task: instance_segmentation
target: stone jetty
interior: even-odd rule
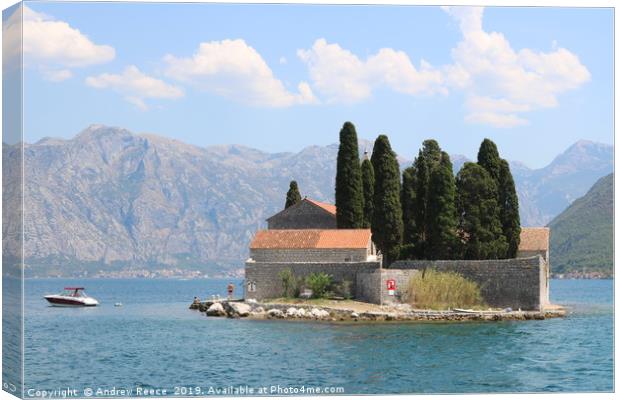
[[[384,306],[377,306],[363,311],[332,306],[321,306],[310,304],[266,303],[238,300],[212,300],[192,303],[189,308],[205,313],[208,317],[217,317],[263,319],[294,320],[302,321],[307,320],[331,322],[372,322],[441,321],[492,321],[515,320],[542,320],[566,315],[566,311],[563,307],[554,306],[541,311],[514,311],[510,310],[474,311],[461,311],[449,310],[441,311],[412,309],[408,304],[396,304]]]

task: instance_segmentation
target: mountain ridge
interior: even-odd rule
[[[63,263],[79,269],[84,264],[96,269],[102,266],[139,267],[169,266],[215,270],[241,266],[247,251],[247,245],[255,230],[265,225],[264,220],[282,208],[289,180],[296,179],[304,196],[332,203],[337,145],[309,146],[298,152],[269,153],[241,145],[194,146],[175,139],[146,133],[134,134],[130,130],[93,124],[71,139],[46,138],[24,146],[25,164],[30,175],[26,182],[26,204],[25,229],[28,238],[26,254],[32,269],[43,273],[46,264],[54,264],[61,273]],[[521,201],[523,226],[538,224],[553,213],[544,200],[562,198],[562,209],[585,192],[603,169],[612,167],[612,146],[580,144],[564,158],[556,157],[555,175],[524,168],[517,162],[511,163]],[[588,146],[600,147],[591,161],[583,159]],[[464,156],[454,155],[455,173],[466,160]],[[576,174],[580,176],[580,185],[557,184],[569,180]],[[576,161],[589,168],[587,172],[565,165]],[[361,153],[369,144],[360,139]],[[10,146],[4,145],[3,154],[11,154]],[[412,161],[400,158],[402,168]]]

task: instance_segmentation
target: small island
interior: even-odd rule
[[[387,136],[381,134],[375,142],[371,158],[366,151],[360,161],[357,136],[353,123],[346,122],[341,130],[337,165],[335,205],[301,196],[297,182],[291,181],[283,210],[267,219],[267,229],[257,231],[249,246],[249,257],[245,264],[244,300],[194,300],[190,308],[205,312],[209,316],[246,317],[250,318],[337,321],[402,321],[527,320],[563,316],[566,312],[563,308],[549,303],[549,227],[520,227],[517,195],[508,163],[501,158],[495,144],[486,138],[480,146],[477,163],[466,162],[455,177],[450,159],[435,140],[425,140],[413,165],[401,172]]]

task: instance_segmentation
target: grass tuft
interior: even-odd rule
[[[439,272],[434,269],[429,269],[412,277],[407,288],[406,295],[409,303],[416,308],[425,309],[445,310],[451,308],[482,308],[486,307],[482,298],[478,285],[455,272]]]

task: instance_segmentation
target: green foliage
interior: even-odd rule
[[[375,141],[371,160],[375,174],[374,207],[373,219],[371,225],[373,240],[384,257],[384,261],[386,265],[398,258],[402,238],[403,227],[402,212],[400,200],[400,174],[399,165],[396,158],[396,154],[392,151],[388,138],[384,135],[380,135]]]
[[[427,227],[425,253],[425,258],[433,260],[444,259],[452,259],[457,251],[457,239],[456,235],[457,229],[457,218],[455,202],[456,189],[454,176],[452,169],[452,165],[448,153],[442,152],[440,163],[431,170],[430,185],[428,192],[427,219]]]
[[[409,249],[413,249],[414,245],[417,240],[416,219],[416,210],[415,206],[416,202],[416,167],[410,166],[403,171],[402,176],[401,201],[403,218],[403,242],[407,247]],[[415,253],[410,255],[415,258]]]
[[[614,184],[613,173],[598,180],[584,196],[576,200],[564,211],[548,224],[551,229],[550,246],[550,261],[553,273],[582,272],[599,272],[609,276],[613,276],[613,254],[614,192],[613,188]]]
[[[283,290],[282,297],[296,297],[296,291],[298,291],[298,283],[296,278],[293,272],[289,267],[280,271],[278,275],[282,282]]]
[[[478,285],[454,272],[439,272],[434,269],[429,269],[412,277],[408,285],[406,292],[406,296],[410,304],[417,308],[426,309],[437,309],[444,310],[457,307],[472,307],[481,308],[485,307]]]
[[[309,274],[306,278],[306,285],[312,290],[312,294],[313,298],[325,298],[330,287],[332,283],[332,276],[323,272]]]
[[[429,198],[429,193],[431,186],[431,176],[434,169],[438,167],[442,157],[441,148],[435,140],[429,139],[424,141],[416,159],[414,160],[415,178],[414,176],[415,198],[413,205],[415,224],[415,228],[406,230],[416,232],[412,241],[407,241],[406,244],[415,244],[418,258],[424,258],[427,252],[426,247],[430,228],[435,222],[428,216]]]
[[[508,246],[502,232],[500,217],[500,210],[497,200],[497,186],[487,171],[477,163],[466,162],[456,177],[457,195],[457,208],[459,217],[459,234],[463,244],[462,257],[466,259],[496,259],[504,257]]]
[[[374,202],[373,204],[375,179],[373,166],[369,159],[364,159],[361,165],[362,181],[364,203],[363,212],[364,210],[363,227],[366,228],[370,228],[372,221],[372,217],[374,209]]]
[[[362,185],[361,170],[359,156],[358,141],[355,127],[351,122],[346,122],[343,126],[340,132],[340,144],[337,157],[337,164],[335,194],[335,201],[337,209],[337,228],[354,229],[363,227],[364,219],[364,201]]]
[[[296,181],[292,180],[290,183],[288,192],[287,193],[286,198],[285,209],[301,201],[302,200],[301,195],[299,191],[298,185]]]
[[[519,211],[519,203],[514,182],[508,162],[503,159],[500,161],[499,180],[499,192],[500,218],[502,226],[502,231],[508,245],[506,258],[515,258],[519,247],[521,227]]]
[[[405,244],[400,247],[400,249],[398,259],[401,260],[409,260],[416,259],[417,257],[417,251],[415,245],[416,244]]]
[[[499,182],[500,170],[500,158],[499,153],[497,147],[495,143],[489,139],[484,139],[480,146],[477,158],[478,158],[478,164],[484,168],[495,182]]]

